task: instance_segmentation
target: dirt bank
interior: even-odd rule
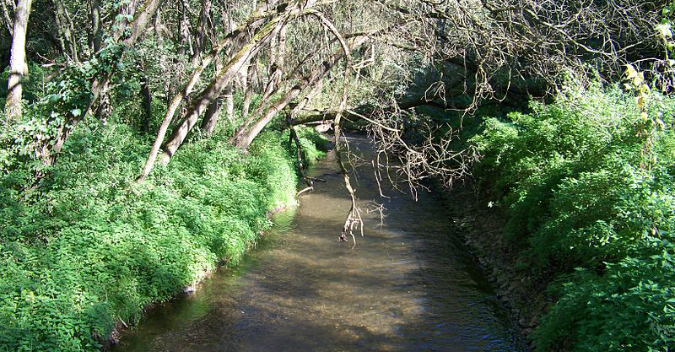
[[[443,188],[442,196],[454,224],[459,228],[465,243],[471,250],[483,268],[494,288],[500,300],[509,310],[513,319],[517,324],[521,333],[525,336],[529,335],[539,323],[539,318],[543,313],[548,304],[545,292],[545,283],[538,282],[529,275],[527,269],[518,267],[518,257],[503,239],[502,231],[506,220],[505,210],[494,206],[492,202],[485,196],[476,191],[472,184],[468,183],[462,185],[458,185],[451,189]]]

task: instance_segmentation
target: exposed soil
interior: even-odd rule
[[[528,274],[526,270],[517,270],[518,257],[503,238],[503,229],[506,222],[506,215],[502,209],[493,206],[489,199],[475,190],[471,182],[462,185],[458,185],[451,189],[444,188],[442,196],[451,217],[456,226],[460,229],[465,243],[470,248],[484,270],[493,286],[500,300],[508,309],[524,336],[528,335],[539,325],[539,319],[549,305],[545,290],[546,284]]]

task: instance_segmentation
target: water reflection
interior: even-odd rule
[[[301,195],[301,206],[294,215],[288,212],[275,216],[276,226],[238,269],[218,272],[205,282],[196,294],[180,298],[152,311],[136,330],[126,333],[116,351],[501,351],[518,351],[520,344],[502,317],[495,298],[457,238],[439,201],[430,195],[421,194],[418,203],[389,189],[384,190],[392,199],[381,199],[369,164],[359,167],[359,176],[355,186],[365,208],[370,199],[385,204],[387,216],[379,227],[379,214],[365,214],[366,236],[358,239],[358,247],[336,242],[350,203],[333,159],[329,158],[313,169],[313,173],[326,180],[313,193]],[[368,154],[368,145],[362,138],[354,137],[352,147],[357,153]]]

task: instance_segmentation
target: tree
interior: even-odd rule
[[[47,165],[53,164],[71,132],[98,103],[105,87],[110,87],[112,100],[122,74],[137,85],[140,125],[147,131],[157,123],[156,137],[138,181],[148,177],[157,159],[167,164],[196,128],[200,137],[210,137],[226,124],[231,143],[244,151],[277,115],[286,115],[289,127],[318,119],[334,121],[337,136],[346,119],[359,119],[379,144],[381,153],[390,153],[401,160],[400,170],[408,175],[411,188],[430,175],[450,182],[466,175],[475,156],[471,150],[452,151],[449,144],[456,135],[434,136],[448,124],[415,115],[415,109],[422,105],[460,112],[463,119],[487,102],[526,101],[530,95],[543,96],[555,90],[566,72],[585,73],[591,68],[606,81],[620,77],[627,59],[662,48],[662,40],[652,31],[660,16],[662,1],[518,0],[369,0],[365,1],[299,0],[255,2],[245,1],[184,0],[167,3],[165,14],[158,12],[161,0],[130,1],[119,6],[94,0],[90,0],[88,13],[73,11],[83,0],[44,0],[56,34],[50,43],[50,54],[40,53],[41,62],[54,68],[55,81],[61,84],[74,77],[80,100],[62,105],[61,111],[45,110],[44,124],[55,128],[34,143],[37,157]],[[165,101],[163,121],[154,121],[151,103]],[[234,119],[234,96],[242,96],[241,119]],[[226,101],[228,119],[219,119],[222,99]],[[408,137],[412,133],[419,137],[413,144]],[[11,10],[4,1],[3,14]]]
[[[26,58],[26,38],[27,34],[29,17],[31,9],[32,0],[19,0],[14,15],[14,19],[10,65],[10,74],[8,82],[8,92],[6,104],[6,110],[7,118],[9,122],[20,119],[22,114],[22,78],[28,74],[28,68]]]
[[[39,140],[38,144],[34,147],[37,157],[46,165],[53,165],[56,159],[56,155],[63,147],[74,127],[84,118],[85,114],[90,112],[119,66],[117,62],[107,62],[102,72],[94,75],[90,78],[90,94],[85,106],[62,112],[66,118],[57,126],[55,134]],[[117,58],[121,59],[125,52],[134,46],[134,45],[144,33],[157,10],[164,0],[147,0],[141,4],[132,21],[126,25],[122,24],[123,28],[115,27],[111,31],[113,44],[108,47],[112,50],[104,54],[108,60]],[[123,14],[129,8],[123,8]],[[124,34],[126,27],[128,34]]]

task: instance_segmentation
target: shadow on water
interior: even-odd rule
[[[312,193],[302,195],[299,209],[276,215],[275,227],[237,269],[219,271],[203,283],[196,294],[178,298],[151,311],[138,328],[125,333],[115,352],[130,351],[522,351],[524,344],[516,338],[485,279],[463,246],[439,200],[429,194],[421,194],[417,202],[390,189],[383,190],[391,199],[381,199],[370,166],[358,166],[359,177],[355,184],[364,209],[371,200],[385,204],[386,216],[382,224],[377,213],[363,214],[366,225],[365,237],[359,237],[356,248],[337,240],[349,207],[348,197],[333,158],[329,157],[314,168],[313,173],[327,180]],[[371,150],[364,138],[351,137],[352,149],[367,158]]]

